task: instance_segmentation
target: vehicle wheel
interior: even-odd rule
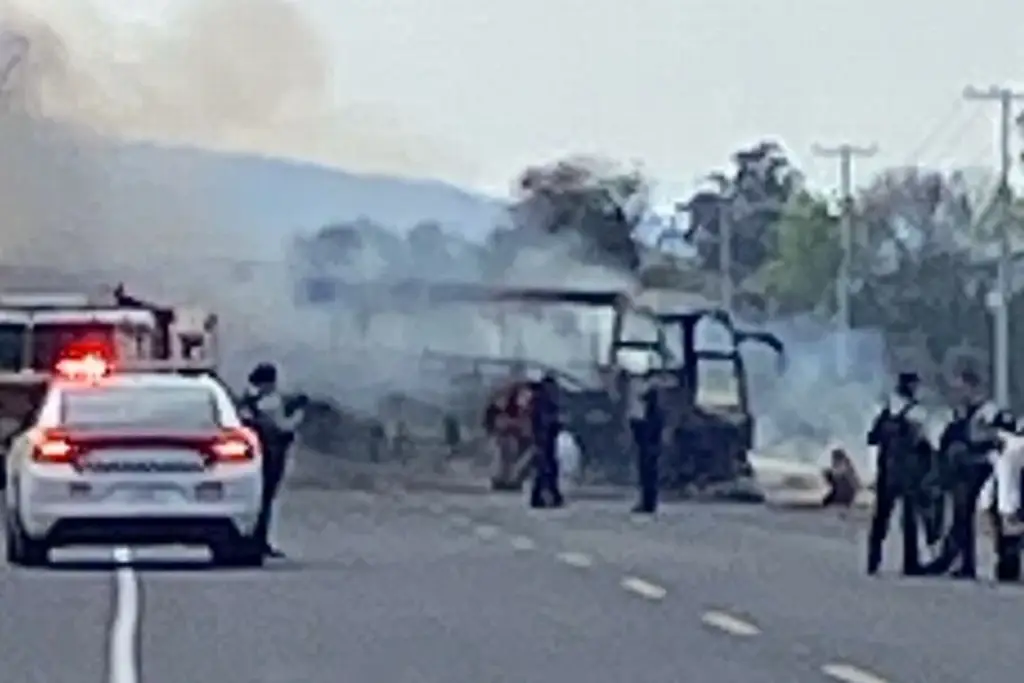
[[[34,539],[27,535],[19,522],[17,512],[9,510],[5,516],[5,534],[6,558],[9,565],[27,567],[42,567],[47,565],[49,561],[49,546],[45,541]]]
[[[214,565],[222,567],[235,568],[255,568],[262,567],[265,562],[265,555],[260,544],[251,538],[237,538],[213,545],[211,549]]]

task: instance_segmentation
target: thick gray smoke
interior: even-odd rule
[[[236,226],[223,225],[218,199],[203,190],[202,170],[190,156],[175,156],[176,164],[143,162],[124,152],[123,141],[140,139],[326,161],[359,170],[442,176],[449,159],[419,138],[402,135],[392,121],[352,116],[333,94],[330,63],[323,41],[297,6],[286,0],[205,0],[192,3],[156,27],[108,25],[85,3],[53,3],[0,0],[0,73],[3,77],[3,112],[0,116],[0,202],[5,223],[0,235],[0,261],[6,269],[5,287],[78,286],[123,279],[141,295],[211,308],[222,314],[229,376],[237,377],[256,358],[296,360],[297,374],[321,377],[336,361],[320,353],[331,333],[321,315],[295,309],[283,232],[281,261],[245,265],[234,262],[247,251]]]
[[[53,119],[70,122],[119,139],[144,139],[315,161],[359,171],[435,177],[466,169],[447,146],[441,146],[396,117],[396,113],[337,97],[329,45],[299,4],[288,0],[195,0],[172,4],[175,10],[156,24],[110,24],[88,1],[63,3],[52,0],[3,0],[0,4],[0,17],[7,36],[1,44],[5,62],[12,53],[23,53],[8,85],[19,105]],[[25,38],[29,49],[14,44],[11,35]]]
[[[816,465],[826,464],[825,457],[829,446],[843,446],[863,473],[873,467],[865,441],[866,429],[890,385],[885,341],[880,331],[856,330],[847,333],[846,346],[851,362],[849,375],[840,382],[837,371],[840,334],[833,323],[806,317],[771,321],[765,326],[786,343],[787,367],[780,375],[766,352],[750,350],[744,355],[751,370],[751,402],[758,419],[757,448],[762,455],[787,460],[797,460]]]
[[[470,375],[471,366],[457,358],[524,358],[573,372],[582,379],[591,379],[595,350],[605,348],[611,317],[611,310],[597,311],[546,306],[529,310],[509,305],[483,304],[420,305],[404,299],[400,309],[384,289],[378,294],[364,294],[361,302],[369,316],[363,318],[347,300],[318,305],[312,313],[321,327],[321,349],[332,357],[333,372],[303,377],[303,381],[333,395],[342,395],[358,408],[371,409],[370,403],[396,391],[443,406],[458,401],[463,389],[455,378]],[[497,269],[485,253],[462,243],[463,254],[454,260],[448,256],[459,252],[458,240],[441,254],[400,240],[365,241],[346,263],[326,271],[348,282],[369,281],[392,284],[410,278],[429,281],[621,290],[630,286],[630,277],[604,268],[583,265],[573,257],[572,242],[562,238],[556,243],[517,252],[509,265]]]

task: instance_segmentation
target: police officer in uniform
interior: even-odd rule
[[[981,492],[992,472],[993,459],[1000,448],[999,434],[995,427],[999,409],[984,396],[982,380],[972,369],[964,369],[957,379],[962,400],[943,436],[943,444],[951,479],[953,510],[951,527],[943,543],[941,552],[925,568],[926,573],[933,575],[946,574],[956,567],[952,574],[955,578],[976,579],[976,515]]]
[[[917,373],[905,372],[899,374],[895,391],[877,415],[868,434],[867,444],[877,448],[877,478],[875,507],[869,531],[867,570],[869,574],[876,574],[881,565],[884,540],[887,535],[891,517],[898,503],[901,509],[901,527],[903,543],[903,575],[921,574],[918,541],[918,499],[927,463],[932,456],[932,449],[925,435],[924,424],[926,416],[917,399],[917,391],[920,381]]]
[[[288,450],[294,438],[295,431],[302,419],[307,399],[303,395],[287,402],[277,389],[278,373],[274,364],[261,363],[249,374],[247,387],[240,401],[242,418],[257,434],[263,448],[263,496],[261,508],[254,535],[262,547],[263,552],[270,557],[282,557],[283,553],[269,543],[269,531],[272,520],[273,509],[284,475]]]
[[[655,372],[650,370],[642,383],[637,382],[635,404],[631,409],[630,423],[637,456],[637,467],[639,494],[639,500],[632,512],[639,514],[655,514],[658,505],[659,465],[662,435],[664,431],[665,423]]]
[[[535,462],[534,475],[530,498],[531,508],[560,507],[564,506],[564,499],[559,487],[559,466],[557,456],[557,446],[558,436],[561,429],[559,396],[557,380],[552,375],[546,375],[534,389],[530,409]]]

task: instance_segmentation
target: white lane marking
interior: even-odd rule
[[[439,503],[431,503],[428,507],[429,512],[436,515],[444,514],[444,506]]]
[[[139,678],[138,673],[137,640],[140,612],[139,588],[138,579],[132,567],[128,566],[132,559],[131,549],[124,547],[117,547],[113,553],[113,559],[119,565],[115,571],[116,589],[114,615],[111,627],[109,647],[109,683],[138,683]]]
[[[563,552],[556,555],[557,560],[569,566],[577,568],[586,568],[591,567],[593,563],[590,557],[584,554],[575,552]]]
[[[497,527],[490,525],[478,525],[474,530],[477,536],[483,539],[487,540],[495,538],[498,535],[499,531]]]
[[[660,600],[667,596],[667,589],[637,577],[627,576],[620,583],[621,587],[646,599],[651,600]]]
[[[458,526],[467,526],[471,524],[472,520],[467,516],[460,514],[456,514],[451,517],[452,522]]]
[[[513,548],[518,551],[527,551],[535,549],[536,545],[531,539],[524,536],[516,536],[509,540]]]
[[[702,622],[707,625],[722,631],[731,635],[742,637],[749,637],[759,635],[761,632],[758,627],[746,621],[725,612],[717,611],[710,611],[702,614]]]
[[[821,670],[826,676],[845,683],[888,683],[888,681],[876,675],[852,665],[843,663],[833,663],[823,666]]]

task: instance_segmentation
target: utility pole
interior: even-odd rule
[[[859,146],[847,143],[834,147],[814,146],[813,153],[818,156],[838,159],[839,167],[841,202],[841,258],[836,285],[836,293],[839,328],[836,350],[836,362],[839,378],[846,379],[849,375],[850,366],[849,349],[849,338],[851,326],[850,301],[850,272],[853,248],[854,199],[853,194],[853,158],[867,158],[875,155],[878,150],[877,145]]]
[[[731,316],[733,311],[734,291],[732,259],[733,245],[732,245],[735,199],[730,199],[720,212],[719,225],[720,234],[719,253],[719,266],[721,307]]]
[[[1024,100],[1024,92],[997,86],[979,88],[968,86],[963,93],[965,99],[973,101],[997,102],[1000,106],[1000,166],[999,183],[995,199],[999,250],[996,290],[990,295],[991,306],[994,310],[993,357],[994,385],[995,401],[1002,407],[1009,407],[1010,349],[1009,302],[1012,296],[1012,249],[1009,226],[1011,213],[1012,195],[1009,180],[1012,165],[1011,142],[1014,103]]]

